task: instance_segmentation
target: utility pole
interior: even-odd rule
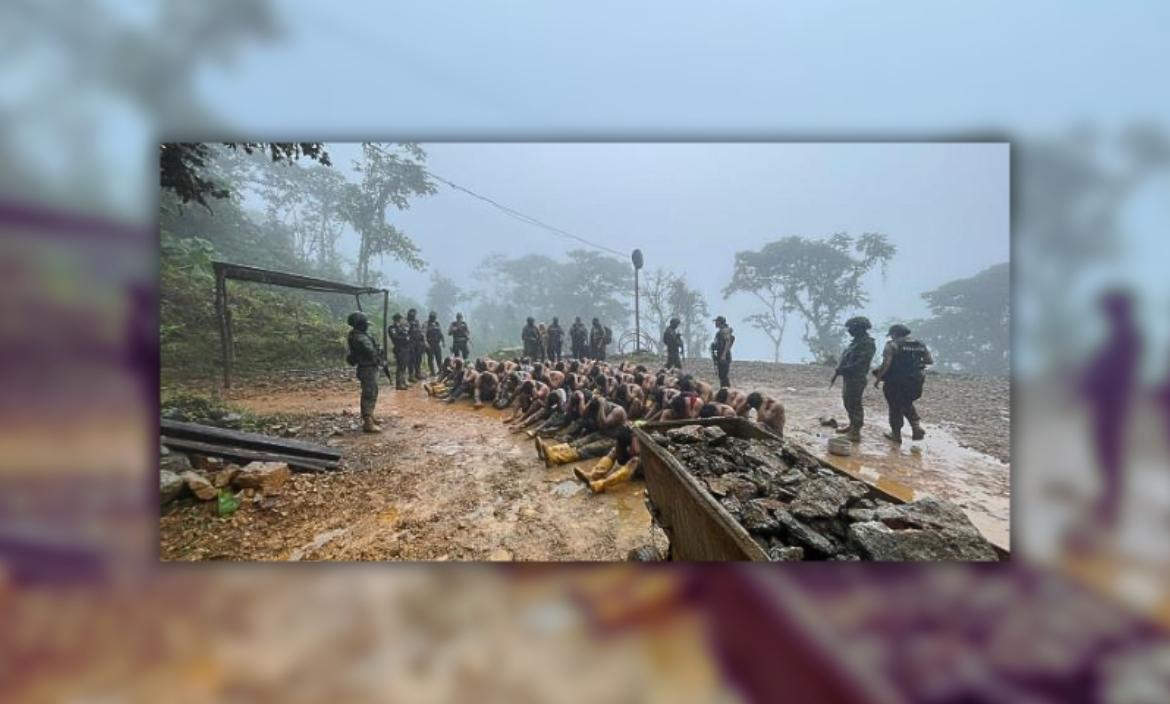
[[[635,272],[635,353],[641,353],[640,320],[640,302],[639,279],[639,272],[642,267],[644,262],[642,253],[640,249],[634,249],[631,257]]]

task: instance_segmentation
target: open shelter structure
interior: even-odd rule
[[[212,263],[216,281],[215,302],[220,331],[224,388],[230,388],[232,371],[234,364],[234,343],[231,313],[229,306],[227,283],[229,279],[254,282],[312,291],[349,294],[354,296],[358,310],[362,310],[361,296],[371,294],[382,293],[383,311],[383,321],[387,320],[389,301],[389,289],[371,287],[331,281],[314,277],[266,269],[252,266],[217,261]],[[384,323],[382,329],[382,349],[387,350],[387,331]]]

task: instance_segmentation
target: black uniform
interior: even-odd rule
[[[674,368],[681,369],[683,366],[681,356],[683,348],[683,342],[682,337],[677,327],[668,327],[664,332],[662,341],[667,351],[667,368]]]
[[[400,320],[388,326],[388,333],[393,349],[395,360],[396,372],[395,377],[396,389],[407,389],[405,380],[410,364],[410,350],[409,327],[405,322]]]
[[[561,361],[564,333],[558,322],[553,322],[547,329],[547,338],[548,356],[553,362]]]
[[[542,361],[540,333],[535,324],[526,324],[522,331],[523,352],[524,356],[534,361]]]
[[[441,325],[435,317],[428,319],[426,330],[427,360],[432,377],[439,372],[442,362],[442,351],[444,340],[444,336],[441,329]]]
[[[892,355],[892,361],[882,378],[884,395],[888,403],[890,427],[894,434],[900,434],[904,419],[910,422],[911,426],[917,429],[919,425],[919,416],[913,404],[922,396],[925,377],[925,367],[932,361],[929,351],[923,343],[908,336],[887,342],[886,351]]]
[[[409,359],[409,371],[411,383],[422,379],[421,367],[426,348],[425,337],[421,324],[416,317],[408,317]]]
[[[570,336],[572,356],[576,359],[582,359],[588,356],[587,342],[588,338],[588,333],[585,325],[579,321],[575,321],[570,328]]]

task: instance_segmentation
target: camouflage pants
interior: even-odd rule
[[[731,387],[730,376],[730,371],[731,359],[729,357],[725,359],[716,359],[715,364],[719,380],[720,387]]]
[[[604,438],[576,447],[579,459],[587,459],[603,457],[613,450],[616,445],[616,441],[609,438]]]
[[[867,381],[865,375],[855,377],[843,377],[842,399],[849,421],[850,429],[860,429],[864,423],[864,413],[862,400]]]
[[[442,350],[440,342],[428,345],[427,352],[427,361],[430,372],[432,376],[438,373],[441,368],[442,362]]]
[[[678,348],[668,348],[666,367],[671,368],[681,369],[683,365]]]
[[[361,387],[360,404],[362,418],[374,415],[379,391],[378,378],[379,366],[359,366],[356,371],[356,375],[360,382]]]
[[[554,362],[560,361],[562,354],[562,345],[559,341],[555,343],[550,343],[548,347],[548,358]]]
[[[467,340],[455,340],[452,344],[452,355],[459,358],[466,359],[469,357],[469,349]]]

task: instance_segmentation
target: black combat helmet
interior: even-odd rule
[[[726,324],[726,319],[724,316],[720,315],[715,318],[714,321],[717,325],[722,325]]]
[[[669,323],[671,327],[677,326],[681,324],[681,320],[677,317],[672,317],[674,318],[671,318]]]
[[[434,310],[429,313],[429,320],[437,320],[437,314]]]
[[[368,324],[368,320],[364,313],[359,311],[350,313],[347,319],[347,324],[352,327],[357,328],[366,326]]]
[[[872,325],[868,318],[864,316],[854,316],[847,320],[845,324],[846,329],[850,331],[856,330],[867,331],[871,329]]]
[[[536,322],[535,321],[533,317],[527,317],[526,321],[528,325],[532,325]]]
[[[904,337],[910,335],[911,331],[906,325],[900,324],[893,324],[888,330],[888,336],[893,337]]]
[[[555,325],[559,325],[558,319],[555,315],[552,319],[552,324]]]
[[[463,315],[461,312],[456,314],[456,320],[458,321],[462,321],[463,319]]]
[[[402,318],[402,317],[401,313],[395,313],[392,317],[392,321],[399,322]]]
[[[595,317],[592,319],[592,323],[595,325],[599,325],[600,323],[599,319]]]

